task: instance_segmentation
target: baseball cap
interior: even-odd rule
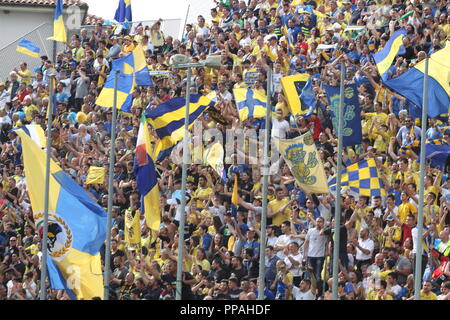
[[[393,221],[394,219],[392,215],[390,215],[385,219],[388,221]]]

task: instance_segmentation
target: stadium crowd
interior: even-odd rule
[[[170,57],[178,53],[190,56],[195,62],[209,55],[220,55],[222,65],[219,70],[205,67],[193,69],[192,93],[218,92],[216,107],[223,119],[219,122],[206,111],[197,121],[207,128],[243,130],[264,128],[264,119],[250,118],[240,122],[232,88],[252,87],[266,90],[266,66],[272,67],[274,88],[272,122],[280,138],[292,138],[311,130],[328,178],[337,172],[337,137],[322,84],[338,85],[341,63],[347,66],[346,83],[357,83],[363,138],[361,145],[344,148],[344,167],[370,157],[375,159],[387,191],[387,196],[367,197],[352,193],[347,187],[340,194],[307,194],[299,188],[286,163],[270,176],[265,269],[265,296],[267,300],[326,300],[332,298],[331,273],[336,200],[341,202],[339,294],[341,300],[410,300],[414,298],[415,255],[422,255],[422,279],[420,297],[424,300],[450,300],[450,213],[450,179],[446,162],[439,169],[426,165],[423,252],[416,253],[419,181],[418,146],[409,144],[421,137],[420,114],[403,97],[384,87],[370,55],[382,49],[394,31],[403,27],[408,31],[403,41],[406,52],[395,59],[394,78],[424,59],[425,55],[442,49],[450,33],[450,3],[446,0],[382,0],[378,1],[292,0],[225,0],[212,4],[210,21],[199,15],[197,21],[187,24],[181,41],[163,34],[160,20],[151,26],[139,26],[125,34],[115,35],[113,26],[99,24],[91,31],[83,30],[69,40],[65,51],[57,54],[55,62],[43,55],[41,67],[33,72],[22,62],[0,85],[0,220],[0,300],[33,300],[38,298],[41,261],[41,237],[35,226],[22,164],[20,138],[11,130],[26,124],[37,124],[46,129],[50,73],[57,72],[57,109],[52,128],[52,158],[106,209],[108,198],[107,178],[103,184],[85,184],[90,166],[108,167],[112,119],[112,109],[97,107],[95,102],[109,73],[112,59],[129,54],[139,42],[144,47],[149,70],[163,72],[153,77],[154,86],[135,88],[130,114],[119,113],[117,124],[116,157],[114,180],[110,291],[114,300],[174,300],[178,250],[184,250],[182,298],[206,300],[253,300],[257,298],[262,206],[262,177],[259,165],[237,163],[235,153],[225,166],[227,182],[223,182],[213,168],[200,164],[189,164],[187,183],[189,200],[187,204],[184,248],[178,248],[178,223],[176,213],[180,198],[181,168],[168,157],[156,163],[160,193],[161,225],[158,231],[150,230],[141,216],[141,247],[134,251],[124,241],[124,215],[139,208],[140,196],[133,171],[134,156],[141,113],[146,109],[186,93],[186,70],[172,70],[168,76]],[[315,112],[309,116],[291,116],[279,79],[297,73],[309,73],[314,79],[313,85],[318,102]],[[428,118],[427,138],[450,142],[450,116]],[[236,213],[231,210],[231,198],[235,174],[238,178],[239,205]],[[47,299],[65,300],[69,297],[61,290],[53,290],[48,286]],[[150,126],[154,144],[159,138]],[[363,27],[348,31],[347,26]]]

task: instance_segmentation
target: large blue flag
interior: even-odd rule
[[[103,278],[101,265],[100,250],[106,238],[106,212],[66,173],[60,168],[58,164],[51,160],[50,167],[49,195],[48,244],[48,274],[51,289],[65,290],[71,299],[83,299],[87,300],[97,297],[103,298]],[[17,133],[21,139],[23,153],[25,174],[37,232],[43,237],[44,203],[44,188],[42,188],[46,173],[45,162],[46,157],[45,153],[27,134],[24,130],[18,130]]]
[[[114,18],[117,22],[132,21],[132,19],[131,0],[119,0],[119,4],[115,14]]]
[[[450,146],[445,140],[439,139],[434,140],[430,140],[426,142],[426,151],[425,156],[431,167],[438,168],[443,171],[448,161],[450,153]]]
[[[447,114],[450,104],[450,86],[449,82],[450,68],[450,41],[447,41],[444,48],[430,55],[429,59],[428,74],[428,116],[432,117],[436,117],[442,114]],[[403,96],[422,109],[423,101],[425,61],[424,59],[413,67],[398,77],[383,81],[386,86]]]
[[[362,136],[361,121],[360,108],[358,100],[358,93],[356,84],[352,84],[348,85],[345,85],[344,94],[345,98],[344,101],[344,113],[343,136],[343,146],[353,146],[362,142]],[[324,84],[323,87],[325,89],[330,106],[333,127],[338,134],[338,114],[340,103],[340,88],[337,86],[330,86]]]

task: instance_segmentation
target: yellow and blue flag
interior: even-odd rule
[[[428,74],[428,117],[436,117],[442,114],[447,114],[449,109],[450,103],[450,41],[447,41],[444,48],[430,55],[429,59]],[[384,81],[384,84],[394,91],[403,96],[417,106],[422,108],[423,102],[423,95],[425,71],[425,60],[422,60],[406,72],[395,78]]]
[[[153,84],[149,71],[144,52],[144,50],[141,44],[138,44],[132,53],[134,61],[134,68],[136,85],[141,86],[153,86]]]
[[[132,21],[132,19],[131,0],[119,0],[119,4],[115,14],[114,18],[117,22]]]
[[[387,79],[388,75],[388,71],[392,65],[392,63],[396,56],[403,54],[407,51],[403,45],[403,39],[406,34],[406,30],[402,28],[394,32],[388,41],[383,49],[373,55],[374,60],[375,60],[378,71],[380,75],[383,80]]]
[[[344,122],[343,127],[343,147],[356,145],[361,143],[362,139],[362,133],[360,107],[358,99],[358,93],[356,84],[345,85],[344,92],[344,113],[343,117]],[[336,132],[338,132],[338,118],[340,107],[340,87],[336,86],[331,86],[323,84],[323,88],[326,92],[329,103],[331,114],[333,127]]]
[[[140,211],[145,215],[146,223],[149,228],[155,231],[159,231],[161,221],[159,192],[155,166],[152,157],[152,146],[150,142],[149,133],[145,115],[143,112],[141,119],[137,140],[134,164],[134,173],[136,177],[137,186],[141,196],[141,207]]]
[[[66,291],[71,299],[83,299],[87,300],[96,297],[103,298],[103,278],[101,264],[100,249],[106,238],[106,225],[107,215],[104,209],[100,206],[51,159],[50,170],[49,213],[48,234],[48,274],[51,288]],[[26,179],[37,231],[42,235],[43,231],[44,207],[44,189],[42,185],[45,180],[46,168],[45,169],[46,157],[45,152],[38,147],[22,129],[17,131],[21,139]]]
[[[184,124],[186,108],[186,99],[183,97],[176,97],[160,104],[153,109],[147,108],[145,112],[148,121],[156,131],[157,134],[160,139],[156,145],[154,155],[156,155],[158,161],[169,155],[171,150],[178,142],[184,138]],[[191,94],[190,98],[189,113],[189,128],[193,125],[195,120],[198,119],[207,108],[215,104],[215,92],[212,92],[206,96],[198,94]]]
[[[259,90],[243,88],[232,89],[236,102],[236,104],[239,114],[240,121],[244,121],[249,118],[263,118],[266,116],[267,98],[264,89],[259,89]]]
[[[301,190],[308,194],[314,193],[317,194],[328,194],[329,190],[326,176],[323,164],[320,159],[313,139],[310,132],[308,132],[301,136],[293,139],[275,139],[278,145],[281,155],[286,162]]]
[[[380,175],[376,166],[376,162],[372,157],[367,160],[363,160],[357,163],[355,163],[349,166],[342,171],[341,180],[341,186],[349,189],[353,192],[360,195],[369,197],[376,196],[383,196],[387,195],[383,181],[380,179]],[[336,177],[332,177],[328,183],[331,191],[336,191]]]
[[[285,98],[286,98],[287,104],[292,115],[302,115],[307,114],[310,110],[309,106],[301,101],[300,96],[302,93],[304,87],[305,87],[310,76],[309,74],[297,74],[281,78],[280,80]]]
[[[35,44],[28,40],[23,38],[24,39],[21,39],[17,46],[16,51],[27,55],[35,58],[39,58],[40,54],[40,48],[35,45]]]
[[[39,125],[25,125],[19,127],[15,129],[13,129],[17,134],[19,130],[20,130],[24,132],[26,134],[42,149],[46,148],[47,142],[47,141],[43,128]]]
[[[54,33],[52,37],[47,38],[47,40],[52,40],[66,43],[67,42],[67,38],[66,31],[63,18],[63,1],[61,0],[57,0],[56,5],[54,16]]]
[[[114,101],[114,86],[116,71],[119,70],[120,72],[118,76],[117,101],[117,109],[126,113],[130,113],[132,102],[132,94],[136,84],[134,73],[134,62],[133,55],[129,53],[129,55],[113,61],[111,71],[100,94],[96,101],[96,104],[102,107],[113,107]]]
[[[138,45],[129,55],[113,61],[111,71],[99,96],[96,101],[96,104],[103,107],[112,107],[114,100],[114,81],[116,70],[120,71],[119,75],[117,95],[117,108],[124,113],[130,113],[132,104],[132,94],[136,86],[151,86],[153,85],[146,62],[142,46]]]

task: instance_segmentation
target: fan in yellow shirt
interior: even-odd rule
[[[284,197],[284,190],[280,188],[276,188],[276,198],[268,203],[268,218],[272,218],[272,224],[280,227],[282,223],[290,219],[290,214],[291,210],[288,208],[291,203],[289,199]]]
[[[398,215],[400,222],[405,223],[406,223],[406,219],[409,214],[417,215],[417,208],[413,204],[409,202],[409,196],[404,192],[401,193],[401,198],[402,202],[398,207]]]
[[[20,72],[17,68],[13,69],[19,76],[19,82],[25,82],[27,86],[28,85],[29,85],[31,81],[31,73],[27,68],[27,64],[26,62],[22,62],[20,65]]]

